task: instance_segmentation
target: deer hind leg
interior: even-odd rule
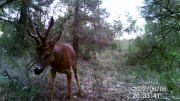
[[[56,73],[56,72],[52,67],[51,70],[51,75],[50,88],[50,95],[51,101],[54,101],[53,94],[54,81]]]
[[[74,72],[76,81],[77,81],[77,85],[79,89],[79,93],[81,97],[82,95],[81,88],[80,88],[78,80],[77,71],[77,64],[75,59],[75,62],[72,67],[73,67]]]
[[[67,73],[68,86],[68,90],[70,98],[71,101],[73,101],[72,94],[72,89],[71,82],[72,76],[72,72],[71,71]]]

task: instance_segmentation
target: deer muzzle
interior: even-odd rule
[[[41,69],[35,68],[34,71],[35,74],[38,75],[44,71]]]

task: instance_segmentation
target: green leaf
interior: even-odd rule
[[[22,94],[20,97],[20,99],[22,99],[26,97],[26,94]]]
[[[35,96],[32,96],[30,99],[30,101],[32,101],[33,100]]]
[[[20,64],[22,62],[18,59],[17,58],[17,63]]]
[[[5,82],[3,80],[3,76],[0,76],[0,81],[3,82]]]
[[[23,87],[22,90],[24,90],[28,88],[27,86],[25,87]]]

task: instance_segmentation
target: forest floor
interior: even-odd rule
[[[131,96],[131,91],[127,88],[126,84],[124,81],[125,78],[122,74],[120,77],[119,73],[121,72],[114,68],[112,68],[110,64],[106,64],[102,59],[97,59],[98,63],[99,64],[94,63],[90,61],[86,61],[81,59],[78,62],[78,74],[80,85],[82,90],[83,96],[79,96],[78,88],[74,77],[74,73],[73,71],[72,84],[73,100],[76,101],[85,101],[83,100],[90,101],[119,101],[131,99],[132,95]],[[57,73],[56,76],[54,86],[54,95],[55,101],[69,101],[68,94],[68,89],[66,75],[64,74]],[[48,81],[44,86],[42,90],[38,93],[34,100],[35,101],[41,101],[39,100],[45,101],[49,101],[50,99],[50,92],[49,83],[50,79],[48,79]],[[118,64],[119,66],[117,67],[124,67],[127,69],[133,67],[127,66],[126,66],[123,64]],[[118,69],[121,70],[123,69]],[[122,80],[117,80],[120,79]]]

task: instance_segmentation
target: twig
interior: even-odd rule
[[[36,62],[36,61],[27,69],[28,71],[31,67],[32,69],[32,67]]]
[[[31,60],[26,66],[27,69],[28,67],[35,59],[35,58]]]
[[[95,74],[95,70],[93,68],[94,73],[94,77],[97,84],[99,86],[99,84],[97,78]],[[101,93],[100,88],[98,86],[99,95]]]
[[[47,71],[49,67],[50,66],[48,66],[43,74],[39,80],[42,79],[44,75]]]
[[[93,68],[94,73],[94,77],[97,84],[98,85],[99,85],[97,79],[96,75],[95,74],[95,70]]]
[[[12,78],[12,77],[8,72],[5,67],[5,70],[4,70],[7,75],[12,82],[15,83],[16,83]]]
[[[173,14],[171,15],[175,14],[179,17],[180,17],[180,15],[176,14],[178,13],[180,12],[175,12],[170,9],[168,9],[170,8],[163,5],[158,2],[156,3],[154,3],[165,9],[171,14]],[[153,1],[154,1],[155,0],[153,0]]]
[[[11,23],[23,28],[26,29],[26,27],[24,27],[24,26],[14,22],[13,21],[4,19],[0,17],[0,21],[1,20],[5,22]]]
[[[0,18],[0,20],[3,20],[4,22],[15,23],[13,21],[4,19],[2,18]]]

